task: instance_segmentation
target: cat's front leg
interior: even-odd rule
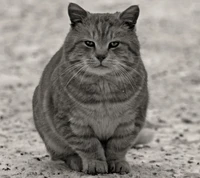
[[[73,148],[76,153],[81,157],[82,161],[82,171],[89,174],[96,174],[100,173],[103,174],[108,172],[108,166],[107,164],[105,155],[104,150],[99,140],[94,136],[90,135],[91,136],[81,135],[75,135],[75,134],[72,136],[67,138],[67,140],[71,148]]]
[[[108,166],[109,172],[112,173],[116,173],[125,174],[130,172],[130,168],[129,164],[126,160],[125,157],[127,152],[131,147],[138,134],[142,128],[144,124],[145,116],[145,114],[141,113],[141,111],[140,110],[136,117],[132,120],[124,124],[119,125],[114,134],[112,138],[109,139],[107,143],[105,153],[106,151],[106,155]]]
[[[84,146],[77,148],[76,150],[81,157],[82,158],[83,172],[90,174],[96,174],[100,173],[103,174],[108,172],[108,166],[107,164],[105,155],[104,150],[100,142],[97,138],[91,138],[87,140],[84,140],[85,143]]]
[[[132,144],[128,143],[128,140],[130,140],[130,138],[126,138],[114,137],[108,141],[106,148],[106,156],[108,165],[108,169],[109,173],[116,173],[125,174],[130,172],[130,167],[128,162],[126,161],[125,156],[127,152],[131,145]]]

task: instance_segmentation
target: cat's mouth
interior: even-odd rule
[[[94,67],[95,68],[103,69],[108,68],[108,67],[102,64],[99,65]]]
[[[90,68],[90,72],[91,72],[98,75],[104,75],[110,73],[110,68],[109,67],[102,64],[98,64],[100,65],[93,66]]]

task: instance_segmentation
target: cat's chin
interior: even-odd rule
[[[103,66],[96,66],[98,67],[93,67],[89,69],[88,68],[88,72],[89,72],[95,75],[102,76],[106,75],[110,73],[111,73],[111,69],[107,67]]]

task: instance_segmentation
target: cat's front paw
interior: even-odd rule
[[[83,163],[83,172],[87,173],[88,174],[103,174],[108,173],[108,166],[106,161],[94,160],[84,160]]]
[[[108,169],[109,173],[113,173],[126,174],[130,172],[130,166],[128,162],[124,160],[116,160],[112,161],[108,161]]]
[[[68,156],[65,161],[66,163],[69,167],[70,168],[73,170],[78,171],[80,172],[82,169],[82,162],[81,158],[77,155],[70,155],[72,156]]]

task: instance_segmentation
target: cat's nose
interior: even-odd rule
[[[96,57],[101,63],[106,57],[106,55],[96,55]]]

